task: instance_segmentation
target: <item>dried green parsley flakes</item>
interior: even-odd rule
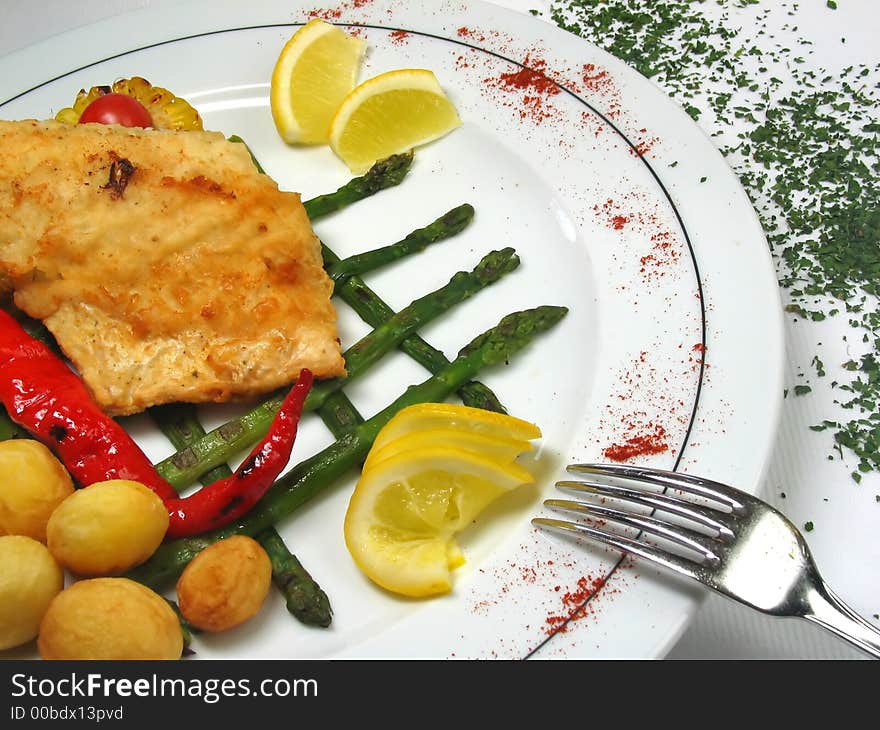
[[[551,16],[558,25],[598,45],[655,81],[711,134],[741,181],[761,219],[776,265],[778,282],[785,289],[789,312],[811,321],[844,316],[862,350],[843,366],[850,381],[833,383],[841,412],[853,415],[812,426],[815,431],[831,431],[835,453],[852,452],[860,460],[852,478],[880,469],[880,377],[877,372],[880,280],[880,124],[877,119],[879,66],[876,62],[822,71],[809,62],[813,43],[798,30],[799,4],[754,0],[659,0],[559,0],[551,4]],[[818,377],[824,376],[824,366],[816,368]],[[829,12],[837,6],[828,0]]]

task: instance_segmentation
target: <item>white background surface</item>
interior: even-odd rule
[[[786,399],[781,427],[763,495],[798,525],[814,520],[817,529],[806,535],[820,568],[837,592],[870,620],[880,609],[876,567],[869,567],[859,550],[848,550],[848,528],[877,534],[880,506],[874,496],[880,492],[878,474],[869,474],[857,488],[847,476],[855,464],[851,461],[827,461],[827,435],[812,433],[807,425],[819,422],[831,406],[832,394],[821,390],[821,383],[815,383],[811,398]],[[710,596],[669,656],[673,659],[852,659],[862,656],[819,629],[800,621],[768,618],[719,597]],[[151,7],[170,7],[185,4],[184,0],[11,0],[0,0],[0,56],[61,32],[125,12]],[[796,19],[815,45],[817,62],[827,65],[861,62],[877,65],[878,58],[876,39],[880,36],[880,23],[873,16],[871,0],[842,0],[833,15],[824,11],[825,1],[804,2],[804,17]],[[792,386],[813,356],[818,343],[839,343],[850,327],[834,319],[807,324],[787,320],[786,345],[788,352],[787,386]],[[497,4],[523,12],[535,9],[548,18],[549,3],[538,0],[505,0]],[[825,354],[825,362],[836,362],[834,353]],[[856,544],[869,540],[867,535],[856,539]],[[848,39],[844,47],[839,42],[843,35]],[[856,515],[856,524],[845,524]]]

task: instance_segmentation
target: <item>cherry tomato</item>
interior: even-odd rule
[[[125,94],[117,93],[111,93],[99,97],[86,107],[80,118],[79,123],[92,123],[115,124],[130,127],[152,127],[152,120],[148,111],[138,100]]]

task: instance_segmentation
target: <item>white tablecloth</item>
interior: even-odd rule
[[[819,393],[811,400],[787,399],[774,458],[767,476],[766,495],[798,525],[814,518],[818,529],[807,536],[822,571],[834,588],[866,617],[875,616],[880,608],[880,574],[876,565],[860,563],[861,555],[847,553],[847,520],[867,513],[875,536],[880,522],[880,508],[874,497],[880,490],[877,474],[869,474],[858,488],[848,479],[853,463],[827,461],[827,444],[807,426],[822,419],[822,408],[832,401],[830,393]],[[861,658],[860,654],[812,625],[800,621],[769,618],[711,594],[668,657],[675,659],[838,659]],[[118,14],[144,8],[179,5],[187,0],[3,0],[0,27],[0,56],[56,34]],[[813,0],[814,7],[799,9],[792,19],[792,27],[800,26],[799,34],[808,34],[816,49],[816,57],[807,61],[830,66],[842,63],[877,65],[880,27],[872,0],[842,0],[834,13],[824,12],[826,3]],[[805,324],[787,320],[788,371],[786,385],[793,385],[811,359],[816,342],[839,342],[849,329],[844,321]],[[549,23],[551,2],[540,0],[499,0],[497,4],[522,12],[531,12]],[[823,497],[810,487],[820,480],[834,487]],[[784,43],[784,37],[766,37],[766,43]],[[836,528],[822,531],[822,525]]]

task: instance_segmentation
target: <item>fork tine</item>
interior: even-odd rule
[[[607,464],[588,463],[584,464],[570,464],[566,470],[573,473],[584,473],[628,479],[645,482],[709,498],[724,503],[737,512],[742,511],[753,500],[750,496],[730,486],[702,478],[677,472],[620,464]]]
[[[647,493],[626,487],[589,481],[564,481],[556,482],[557,487],[597,496],[608,497],[668,512],[690,520],[705,527],[718,531],[719,537],[728,540],[734,537],[733,531],[725,522],[726,516],[717,510],[702,507],[693,503],[664,494]]]
[[[585,503],[568,500],[549,499],[544,501],[545,506],[581,513],[606,519],[652,534],[657,535],[700,554],[702,558],[712,565],[718,565],[720,558],[708,543],[712,539],[687,529],[675,526],[652,517],[625,512],[602,505]]]
[[[619,535],[608,533],[590,526],[566,521],[548,518],[532,518],[532,525],[547,527],[579,535],[583,535],[627,553],[632,553],[696,580],[701,580],[700,566],[693,561],[683,558],[634,539]]]

